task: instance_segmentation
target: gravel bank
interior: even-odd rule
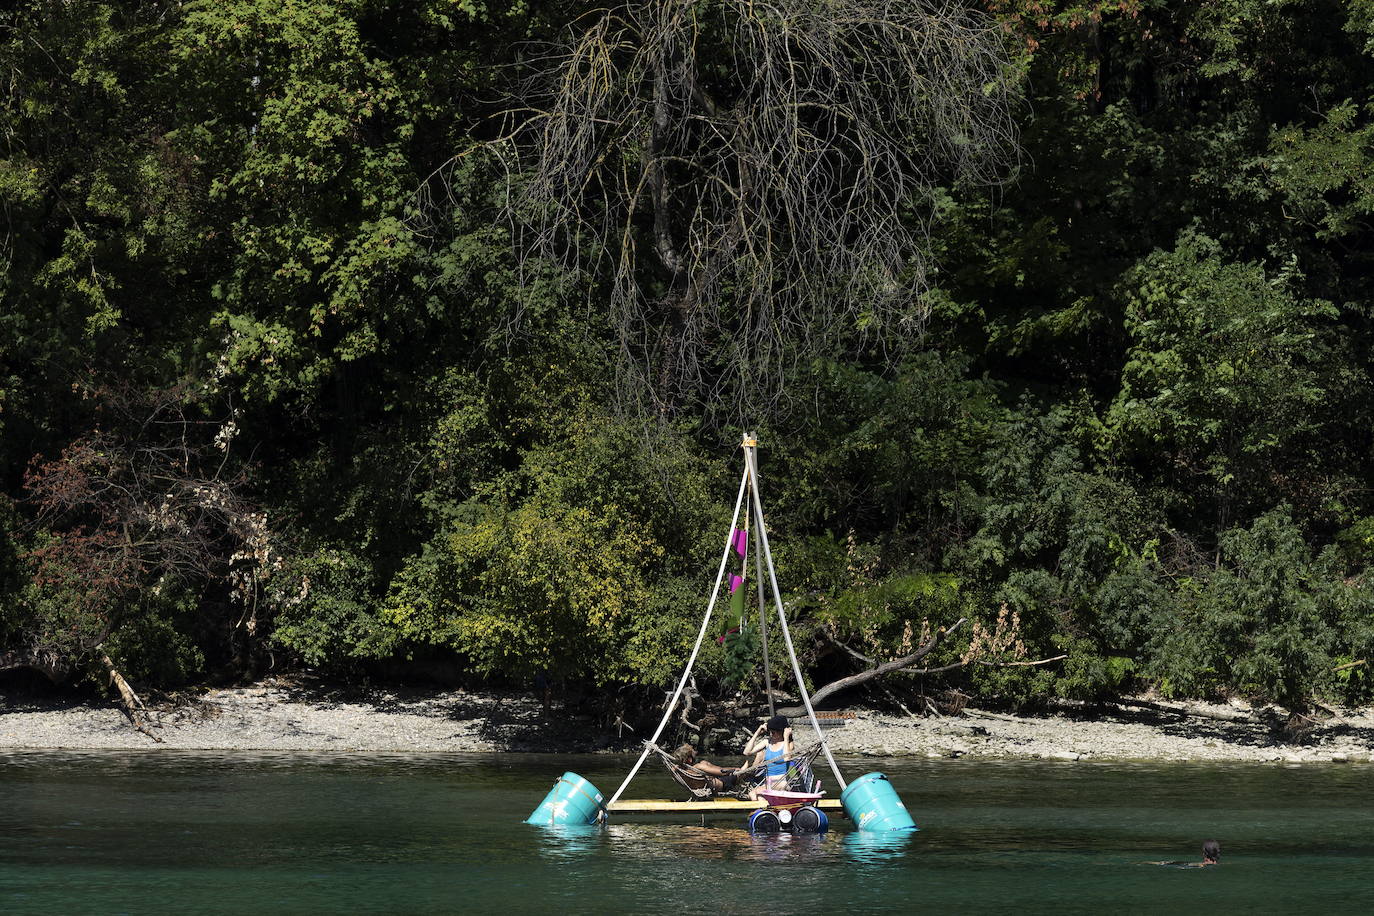
[[[1078,714],[1037,717],[1010,716],[967,708],[961,716],[920,719],[859,712],[848,726],[826,730],[833,750],[838,753],[881,757],[900,756],[999,758],[1035,758],[1055,760],[1312,762],[1367,763],[1374,757],[1374,710],[1348,711],[1294,740],[1281,741],[1266,717],[1248,715],[1224,721],[1205,714],[1229,712],[1225,706],[1192,711],[1097,709]],[[811,730],[798,730],[798,740],[808,740]]]
[[[552,751],[584,750],[569,729],[549,729],[537,703],[528,698],[454,691],[444,693],[316,689],[277,682],[268,682],[249,687],[210,690],[193,701],[154,708],[150,716],[151,731],[162,740],[158,744],[133,728],[117,705],[0,697],[0,748],[145,749],[350,751],[469,752],[504,750]]]
[[[492,751],[574,752],[631,750],[634,735],[599,734],[590,722],[555,711],[548,719],[530,694],[341,690],[269,681],[252,687],[211,690],[193,702],[164,709],[153,716],[159,745],[133,729],[116,706],[39,698],[0,696],[0,748],[271,750],[363,752]],[[1374,752],[1374,710],[1342,710],[1292,742],[1277,738],[1278,711],[1241,706],[1170,703],[1143,700],[1035,717],[1012,716],[969,708],[957,717],[914,718],[857,710],[844,726],[826,729],[834,753],[878,757],[922,756],[1000,759],[1303,762],[1369,763]],[[797,721],[798,742],[811,741],[811,729]]]

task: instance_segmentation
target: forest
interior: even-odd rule
[[[1247,697],[1301,712],[1319,704],[1370,702],[1374,645],[1374,385],[1374,1],[1357,0],[653,0],[610,6],[566,0],[18,0],[0,18],[0,672],[133,695],[301,671],[332,678],[526,687],[538,680],[644,707],[658,701],[693,643],[728,523],[744,431],[756,431],[774,555],[801,661],[814,689],[936,644],[920,664],[851,690],[851,699],[917,705],[958,695],[1016,707],[1153,690],[1166,697]],[[762,681],[753,624],[724,615],[696,670],[703,697],[757,696]]]

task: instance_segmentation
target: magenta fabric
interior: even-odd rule
[[[748,534],[746,530],[741,529],[737,529],[734,534],[733,541],[733,547],[738,556],[742,558],[746,556],[747,550]]]
[[[740,576],[732,574],[730,578],[729,590],[732,595],[735,592],[743,581]]]

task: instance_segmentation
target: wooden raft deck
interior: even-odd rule
[[[714,799],[706,801],[679,801],[651,799],[647,800],[639,799],[633,800],[621,799],[606,809],[609,815],[636,813],[641,814],[723,814],[746,813],[766,806],[760,801],[725,799]],[[824,798],[815,803],[817,807],[825,811],[842,811],[840,800]]]

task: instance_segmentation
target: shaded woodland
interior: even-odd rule
[[[693,640],[727,522],[742,430],[757,429],[773,547],[802,661],[816,688],[904,658],[938,671],[889,671],[838,695],[917,706],[964,696],[1017,706],[1154,689],[1169,697],[1249,696],[1300,712],[1322,703],[1370,701],[1374,634],[1373,352],[1374,4],[1366,0],[1180,0],[927,2],[923,0],[668,0],[652,3],[317,0],[25,1],[0,15],[0,669],[63,683],[116,684],[134,710],[138,693],[301,670],[333,677],[529,685],[539,678],[639,709],[657,703]],[[707,700],[756,696],[762,682],[755,626],[727,614],[699,664],[694,690]]]

